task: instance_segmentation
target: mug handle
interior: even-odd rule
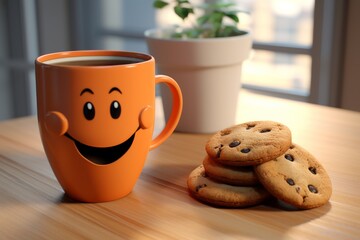
[[[150,150],[151,150],[157,147],[161,144],[172,134],[176,127],[179,121],[181,115],[183,104],[181,89],[180,88],[176,81],[170,77],[163,75],[156,75],[155,78],[155,84],[162,83],[166,84],[168,86],[171,91],[173,97],[172,106],[172,111],[168,121],[165,126],[164,128],[157,137],[153,139],[150,146]]]

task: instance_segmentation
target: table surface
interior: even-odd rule
[[[360,113],[270,97],[255,94],[243,90],[239,95],[237,123],[253,120],[274,120],[286,124],[292,131],[293,142],[301,145],[318,158],[329,174],[333,185],[333,193],[329,203],[319,208],[300,211],[293,211],[275,202],[242,209],[225,209],[212,207],[201,203],[190,197],[187,190],[186,181],[190,172],[201,163],[205,155],[204,145],[211,134],[195,134],[175,133],[162,145],[149,153],[144,169],[132,193],[121,199],[111,202],[90,204],[74,202],[65,195],[53,174],[42,147],[35,116],[0,122],[0,239],[72,239],[76,238],[101,239],[123,238],[128,239],[280,239],[358,239],[360,235]],[[158,129],[162,128],[161,110],[157,113]]]

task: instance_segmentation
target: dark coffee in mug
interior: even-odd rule
[[[57,59],[55,60],[51,60],[44,63],[59,66],[104,66],[121,65],[138,63],[144,61],[144,60],[136,58],[126,57],[110,56],[106,57],[96,56],[91,56],[87,57],[73,57]]]

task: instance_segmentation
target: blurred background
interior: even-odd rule
[[[244,10],[240,15],[240,27],[251,31],[254,37],[253,50],[250,57],[243,65],[242,87],[258,93],[358,111],[360,111],[360,56],[360,33],[358,25],[360,21],[360,1],[356,0],[236,0],[239,9]],[[170,10],[155,11],[152,7],[153,0],[0,0],[0,120],[36,114],[36,101],[34,67],[34,59],[42,54],[58,51],[88,49],[106,49],[148,52],[143,34],[146,29],[171,25],[180,23]],[[196,0],[197,4],[211,0]]]

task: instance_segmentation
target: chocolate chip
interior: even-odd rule
[[[290,161],[294,161],[294,157],[290,154],[286,154],[284,157],[288,160]]]
[[[308,188],[310,192],[314,193],[318,193],[318,191],[316,187],[312,185],[308,185]]]
[[[289,178],[287,178],[286,181],[288,184],[292,186],[296,184],[295,183],[293,179]]]
[[[244,153],[248,153],[252,150],[249,148],[245,148],[240,150],[242,151],[240,152]]]
[[[219,145],[214,147],[214,149],[222,148],[223,146],[223,144],[221,144]]]
[[[221,136],[225,136],[230,134],[231,132],[231,130],[229,129],[224,129],[226,130],[222,130],[220,133]]]
[[[259,132],[262,133],[266,133],[271,131],[271,129],[263,129]]]
[[[208,185],[204,184],[203,184],[196,186],[196,190],[195,188],[196,192],[197,192],[202,188],[206,187]]]
[[[223,144],[218,145],[220,146],[215,147],[215,149],[219,149],[217,151],[216,157],[219,158],[220,158],[221,153],[223,146]]]
[[[308,168],[311,173],[315,175],[317,174],[317,171],[315,167],[310,167]]]
[[[233,141],[229,144],[230,145],[228,146],[232,148],[237,146],[240,145],[241,142],[239,140],[235,140]]]
[[[250,124],[249,126],[248,124],[246,130],[248,130],[256,126],[254,125],[256,124]]]

